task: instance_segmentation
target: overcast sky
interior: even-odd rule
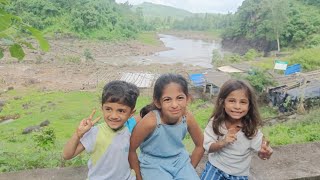
[[[116,0],[116,2],[121,3],[125,3],[123,2],[129,1],[129,4],[136,5],[136,4],[140,4],[144,2],[151,2],[156,4],[160,4],[174,7],[187,10],[194,13],[206,13],[204,12],[213,13],[222,13],[235,12],[240,5],[241,5],[244,0]]]

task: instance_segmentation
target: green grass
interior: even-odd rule
[[[54,91],[56,92],[43,92],[31,89],[26,91],[19,91],[13,90],[1,95],[1,99],[6,99],[6,104],[1,112],[0,117],[18,114],[20,117],[12,122],[0,124],[0,135],[1,139],[0,146],[0,172],[4,172],[38,168],[73,166],[85,165],[88,159],[88,155],[84,153],[69,161],[62,160],[61,153],[64,145],[74,132],[81,120],[89,115],[94,108],[98,109],[96,116],[101,115],[100,108],[100,87],[98,90],[93,92],[78,91],[66,92]],[[308,115],[296,122],[275,125],[270,127],[264,127],[263,131],[270,140],[272,145],[278,145],[316,141],[320,141],[320,111],[314,110]],[[34,132],[30,134],[23,135],[22,131],[29,126],[39,125],[43,120],[49,120],[51,124],[47,127],[54,130],[55,143],[53,147],[45,149],[42,145],[39,145],[39,140],[35,138],[38,135],[49,138],[42,132]],[[203,100],[195,100],[190,104],[188,108],[194,115],[200,127],[204,129],[213,111],[213,104]],[[270,107],[261,107],[260,110],[263,118],[273,117],[278,113]],[[142,96],[138,98],[136,107],[137,113],[144,106],[150,102],[151,97]],[[184,141],[187,150],[191,152],[194,146],[189,134]],[[46,140],[40,142],[45,144]]]
[[[309,142],[320,141],[320,111],[319,109],[315,109],[313,110],[312,110],[307,114],[302,117],[297,118],[296,120],[284,123],[277,124],[269,127],[264,127],[263,130],[264,133],[271,143],[271,145],[280,145],[293,144],[304,143]]]
[[[30,90],[23,92],[19,92],[14,90],[5,94],[5,98],[9,99],[3,109],[0,116],[19,115],[20,117],[12,122],[0,124],[0,135],[1,139],[0,150],[0,172],[15,171],[25,169],[64,166],[74,166],[85,165],[89,157],[84,153],[70,161],[66,161],[62,160],[61,155],[62,150],[65,143],[72,135],[82,119],[89,116],[93,108],[100,109],[100,92],[84,92],[80,91],[74,92],[39,92],[34,90]],[[34,138],[36,134],[41,134],[41,132],[37,133],[32,133],[24,135],[22,133],[26,127],[38,125],[45,120],[51,121],[49,127],[53,129],[56,137],[55,144],[50,150],[46,150],[38,146]],[[136,107],[137,111],[151,100],[147,97],[139,97]],[[96,116],[102,115],[100,111],[97,111]],[[12,97],[20,97],[16,101]]]
[[[143,32],[139,34],[138,35],[137,40],[142,43],[144,44],[157,46],[160,45],[161,41],[158,38],[156,32]]]
[[[255,61],[250,61],[249,64],[256,67],[260,68],[264,70],[272,70],[274,67],[274,63],[275,59],[279,59],[280,58],[272,57],[261,57],[259,60]]]

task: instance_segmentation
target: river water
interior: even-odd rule
[[[138,57],[135,59],[141,63],[148,64],[154,63],[169,64],[181,63],[184,65],[189,65],[200,66],[206,68],[212,68],[212,51],[216,49],[220,51],[221,49],[221,44],[215,41],[209,42],[201,41],[203,40],[186,39],[170,35],[159,34],[161,40],[165,46],[172,49],[166,51],[162,51],[150,56]]]

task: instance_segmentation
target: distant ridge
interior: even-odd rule
[[[189,11],[177,8],[164,5],[157,4],[146,2],[143,3],[138,5],[134,5],[132,9],[135,10],[138,8],[142,8],[142,11],[146,19],[147,18],[161,18],[161,19],[169,17],[169,16],[175,19],[184,19],[182,18],[193,16],[193,13],[189,12]]]

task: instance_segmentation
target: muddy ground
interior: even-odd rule
[[[68,40],[50,40],[51,51],[46,53],[35,51],[27,51],[26,57],[20,62],[14,59],[7,57],[0,61],[0,89],[4,90],[10,87],[17,88],[22,88],[33,87],[48,90],[63,90],[67,91],[76,90],[88,90],[96,87],[97,83],[104,81],[109,81],[120,78],[121,73],[126,72],[164,73],[168,72],[175,73],[185,73],[201,69],[201,67],[187,66],[180,64],[171,65],[157,64],[146,64],[133,62],[132,57],[142,56],[146,56],[162,50],[168,49],[162,45],[155,46],[149,45],[145,45],[137,41],[117,43],[91,42],[70,39]]]

